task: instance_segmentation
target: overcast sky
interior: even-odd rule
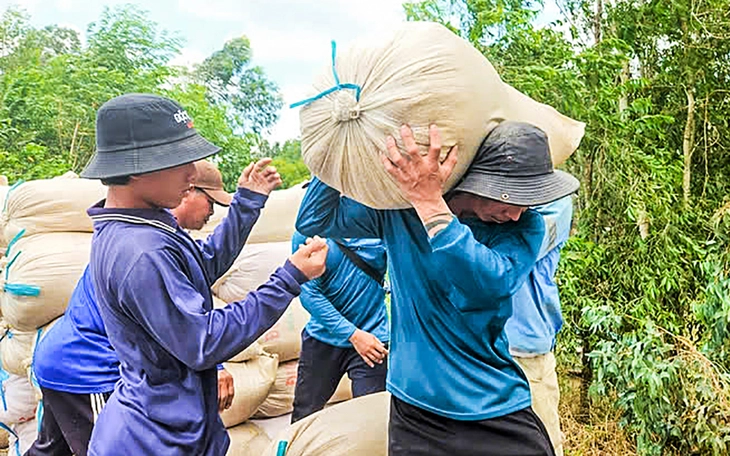
[[[400,0],[148,0],[0,0],[3,12],[10,4],[20,5],[28,11],[35,26],[54,24],[73,28],[82,34],[89,23],[98,19],[104,6],[133,3],[150,12],[149,18],[166,30],[178,32],[185,39],[182,54],[174,63],[198,63],[232,38],[245,35],[251,40],[254,64],[262,66],[269,77],[279,85],[286,104],[281,113],[280,118],[270,135],[271,139],[281,141],[299,136],[298,112],[288,108],[288,104],[305,98],[312,77],[329,64],[330,54],[330,42],[333,38],[340,44],[345,44],[361,35],[388,31],[406,19]],[[552,0],[546,2],[545,17],[556,17],[556,7]]]

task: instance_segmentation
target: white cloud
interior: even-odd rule
[[[78,7],[78,2],[75,0],[56,0],[55,3],[56,8],[61,11],[67,12],[72,10]]]
[[[32,15],[34,14],[38,7],[40,2],[39,0],[14,0],[3,6],[3,10],[11,6],[16,6],[20,8],[25,10]]]
[[[181,50],[180,54],[173,58],[170,62],[171,65],[178,66],[182,66],[190,68],[195,64],[202,62],[207,56],[201,51],[197,49],[186,47]]]
[[[299,122],[299,108],[293,109],[289,108],[290,104],[303,100],[312,95],[312,88],[310,84],[306,83],[299,83],[297,84],[292,84],[281,87],[281,91],[284,101],[284,105],[280,114],[280,119],[266,138],[273,141],[283,142],[288,139],[300,137]]]

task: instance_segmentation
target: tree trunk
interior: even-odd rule
[[[596,43],[600,43],[602,38],[601,33],[602,31],[601,26],[603,11],[603,0],[597,0],[596,5],[596,14],[594,20],[594,35]]]
[[[619,113],[625,111],[628,107],[628,91],[626,86],[629,81],[630,77],[629,68],[629,61],[624,62],[620,76],[620,79],[622,87],[622,92],[619,98]]]
[[[683,137],[683,155],[684,159],[683,178],[683,201],[685,205],[689,205],[691,193],[691,164],[694,145],[695,133],[694,129],[695,105],[694,87],[691,85],[685,90],[687,99],[687,117]]]
[[[589,354],[593,350],[589,341],[589,335],[586,330],[583,338],[581,358],[582,363],[580,395],[580,404],[578,416],[576,416],[578,423],[589,424],[591,420],[590,413],[591,403],[589,393],[589,389],[593,379],[593,373],[591,368]]]

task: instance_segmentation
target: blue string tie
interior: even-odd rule
[[[335,92],[346,89],[355,90],[355,98],[358,103],[360,99],[361,89],[359,85],[351,83],[341,83],[336,70],[336,43],[333,39],[331,43],[332,55],[332,70],[335,82],[335,86],[328,89],[313,97],[289,105],[291,109],[310,104]]]

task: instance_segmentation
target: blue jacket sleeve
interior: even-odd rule
[[[538,256],[538,260],[542,259],[550,252],[557,248],[560,249],[567,241],[570,235],[572,220],[573,209],[572,194],[561,199],[543,206],[536,207],[535,210],[543,217],[545,224],[545,235]]]
[[[333,335],[344,340],[348,340],[357,328],[341,314],[322,292],[320,285],[321,277],[312,280],[302,285],[301,288],[300,300],[304,308],[310,313],[311,317],[328,330]],[[296,251],[299,246],[303,244],[305,238],[297,233],[293,238],[293,251]],[[329,253],[328,254],[328,260],[334,247],[332,242],[328,240]],[[328,269],[325,274],[329,272],[330,265],[327,264]]]
[[[224,308],[204,311],[204,297],[180,270],[175,252],[163,249],[143,253],[121,282],[119,295],[121,307],[165,349],[188,367],[195,370],[205,370],[226,361],[255,341],[281,317],[293,298],[300,293],[300,284],[306,282],[306,277],[288,261],[274,272],[268,281],[247,296],[243,301],[232,303]],[[140,288],[139,283],[151,284]]]
[[[341,196],[338,191],[326,185],[315,177],[308,187],[300,208],[296,223],[296,230],[307,236],[317,236],[332,238],[382,238],[381,232],[382,218],[380,211],[367,207],[351,199]]]
[[[211,281],[210,286],[230,268],[242,249],[267,200],[268,196],[240,187],[234,195],[227,215],[206,240],[200,240],[196,241],[202,252],[207,276]]]
[[[509,229],[502,230],[490,243],[489,247],[477,241],[469,228],[455,219],[443,230],[431,239],[432,251],[440,272],[453,286],[460,295],[469,299],[456,300],[454,304],[462,311],[485,310],[486,305],[508,298],[517,291],[535,264],[544,233],[544,225],[540,215],[532,211],[528,211]],[[482,296],[493,299],[473,299]]]

